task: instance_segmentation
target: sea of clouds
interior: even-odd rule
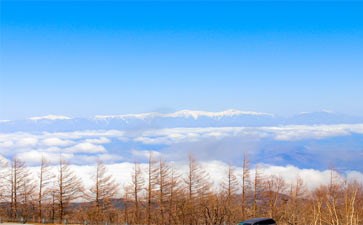
[[[259,121],[260,117],[272,119],[273,115],[261,113],[230,111],[214,113],[197,111],[183,111],[169,114],[144,114],[102,117],[98,116],[87,121],[87,126],[80,130],[80,121],[66,116],[58,116],[34,117],[20,123],[12,121],[4,121],[0,123],[0,156],[7,160],[15,156],[36,168],[41,157],[45,156],[53,164],[57,163],[60,155],[71,163],[87,182],[86,178],[91,174],[96,160],[100,159],[106,163],[120,182],[127,182],[130,178],[130,171],[134,162],[145,163],[150,152],[168,161],[173,162],[181,168],[186,164],[187,156],[192,153],[207,169],[212,174],[211,179],[218,183],[226,170],[228,164],[234,165],[238,169],[242,163],[243,155],[247,153],[251,161],[251,165],[259,164],[263,165],[265,175],[274,174],[282,176],[288,180],[294,180],[298,176],[305,178],[311,187],[327,182],[327,172],[329,168],[335,168],[348,178],[357,178],[363,181],[363,122],[337,123],[336,114],[333,122],[321,124],[301,121],[293,124],[282,123],[278,124],[269,122],[261,125],[256,124],[248,126],[239,125],[248,117],[248,121]],[[164,125],[159,127],[155,126],[159,122]],[[234,126],[225,126],[230,124],[239,124]],[[23,130],[21,124],[25,124]]]

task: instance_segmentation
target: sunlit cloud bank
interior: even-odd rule
[[[361,160],[363,156],[363,124],[336,124],[334,125],[295,125],[260,127],[212,127],[151,129],[129,130],[87,130],[64,132],[24,132],[0,133],[0,153],[7,158],[17,156],[31,165],[36,165],[39,160],[39,156],[44,155],[54,163],[61,153],[70,161],[79,165],[93,163],[95,159],[100,158],[109,163],[116,163],[137,160],[150,151],[161,152],[166,159],[176,161],[185,160],[187,154],[192,153],[204,160],[212,160],[216,159],[237,165],[244,152],[249,152],[254,163],[260,162],[275,165],[286,165],[291,164],[302,168],[325,169],[331,164],[343,170],[354,170],[363,171]]]
[[[303,180],[305,186],[310,190],[318,187],[321,185],[326,185],[330,183],[331,170],[323,170],[323,171],[311,169],[302,169],[291,165],[285,166],[259,165],[259,171],[262,175],[263,179],[267,180],[273,176],[277,176],[283,178],[286,182],[287,186],[295,184],[298,178]],[[201,168],[207,172],[207,177],[212,183],[214,190],[219,190],[223,182],[226,182],[228,168],[228,164],[215,160],[213,161],[204,161],[200,162]],[[115,180],[120,186],[120,195],[124,186],[131,185],[131,178],[134,167],[134,163],[125,162],[123,163],[110,164],[106,165],[109,174],[113,176]],[[95,172],[95,164],[91,165],[71,165],[71,169],[77,173],[77,176],[81,178],[86,188],[89,189],[94,183],[92,179]],[[337,176],[343,181],[355,181],[363,183],[363,173],[356,171],[348,171]],[[186,163],[171,162],[170,165],[174,168],[176,173],[182,178],[180,182],[183,182],[183,177],[187,176],[188,167]],[[147,183],[147,174],[148,164],[141,162],[140,167],[142,172],[143,180]],[[240,182],[242,175],[242,167],[233,167],[234,173]],[[30,167],[36,179],[38,173],[39,167]],[[250,168],[250,174],[251,180],[253,180],[255,171],[254,168]],[[53,172],[57,173],[57,167],[52,167]]]

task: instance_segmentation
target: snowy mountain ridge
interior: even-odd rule
[[[259,116],[275,116],[272,114],[260,112],[248,111],[243,111],[232,109],[228,110],[218,112],[214,112],[194,110],[183,110],[177,111],[173,113],[162,113],[154,112],[135,114],[131,114],[109,115],[97,115],[93,118],[96,119],[143,119],[141,120],[158,117],[165,118],[192,118],[196,120],[200,117],[205,117],[216,118],[236,116],[244,115]]]
[[[31,132],[46,131],[52,132],[57,131],[86,130],[105,130],[109,129],[124,130],[186,127],[249,127],[291,125],[348,124],[363,123],[363,117],[357,117],[340,114],[329,111],[322,111],[307,113],[300,113],[290,117],[284,117],[268,113],[230,109],[224,111],[216,112],[192,110],[182,110],[170,113],[151,112],[135,114],[103,115],[98,115],[91,117],[74,117],[53,114],[44,116],[36,116],[21,120],[6,120],[0,121],[0,132],[8,132],[27,131]]]

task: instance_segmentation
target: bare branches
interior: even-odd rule
[[[116,223],[160,225],[174,224],[179,225],[185,224],[198,225],[235,224],[245,218],[254,216],[259,217],[272,217],[280,224],[343,225],[356,225],[363,224],[363,181],[348,181],[336,171],[330,170],[330,182],[312,190],[307,189],[302,179],[298,177],[293,181],[285,180],[281,177],[273,175],[268,176],[264,174],[261,167],[257,166],[254,170],[250,170],[249,161],[245,154],[241,168],[236,168],[230,165],[224,168],[224,177],[220,177],[223,183],[218,186],[212,183],[202,163],[198,162],[194,157],[189,156],[187,165],[176,165],[161,159],[156,160],[150,153],[147,163],[141,164],[137,163],[133,165],[130,183],[126,184],[121,188],[108,171],[109,167],[98,160],[86,192],[83,186],[83,182],[77,175],[73,167],[61,158],[58,165],[49,165],[46,159],[42,158],[37,172],[33,174],[23,161],[15,158],[8,163],[0,163],[0,198],[0,217],[10,220],[29,220],[41,222],[69,221],[80,224],[93,224]],[[122,194],[123,198],[118,198],[118,193]]]
[[[101,160],[97,160],[97,164],[95,170],[95,174],[91,177],[94,182],[92,186],[87,194],[86,198],[92,203],[89,211],[92,221],[96,221],[100,222],[109,220],[107,218],[111,212],[112,208],[112,201],[116,196],[119,190],[119,186],[114,179],[108,172],[106,167]]]
[[[41,159],[38,177],[38,200],[37,198],[38,204],[38,222],[41,222],[43,217],[43,205],[44,199],[45,201],[47,197],[50,197],[51,187],[51,182],[53,178],[54,180],[54,174],[51,173],[49,165],[49,161],[43,156],[42,155]]]
[[[246,211],[247,199],[249,191],[252,189],[251,184],[250,171],[248,155],[245,153],[243,158],[242,171],[242,191],[241,198],[242,196],[241,203],[242,220],[246,219]]]
[[[81,198],[84,192],[83,184],[70,167],[67,162],[60,157],[59,164],[56,187],[55,190],[55,201],[58,207],[59,219],[62,222],[64,217],[67,213],[67,209],[72,201],[76,200]]]
[[[33,194],[35,190],[35,186],[30,173],[24,162],[20,160],[16,157],[14,157],[10,164],[9,170],[7,176],[8,188],[10,188],[8,197],[10,197],[11,212],[10,217],[14,219],[21,217],[28,217],[30,212],[27,211],[27,207],[34,198]]]
[[[187,176],[184,180],[187,190],[187,199],[186,203],[187,215],[187,220],[189,224],[198,224],[199,217],[198,215],[203,209],[203,205],[205,208],[205,199],[209,196],[211,189],[211,183],[208,179],[208,174],[201,166],[192,155],[189,155],[188,162],[188,169]]]

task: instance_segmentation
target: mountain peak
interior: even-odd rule
[[[207,117],[215,117],[213,118],[227,117],[244,115],[263,116],[272,116],[272,114],[258,112],[248,111],[243,111],[232,109],[227,110],[218,112],[201,111],[193,110],[182,110],[169,114],[166,115],[166,117],[192,117],[195,119],[197,119],[202,116]]]
[[[68,120],[72,119],[71,117],[60,115],[48,115],[44,116],[30,117],[29,119],[33,121],[46,120]]]
[[[148,118],[151,118],[156,117],[161,115],[160,113],[154,112],[149,112],[147,113],[129,114],[110,115],[98,115],[94,116],[94,119],[99,120],[116,119],[120,119],[124,120],[131,119],[137,119],[144,120]]]
[[[236,116],[246,115],[257,116],[273,116],[272,114],[259,112],[247,111],[243,111],[232,109],[218,112],[203,111],[199,110],[182,110],[171,113],[162,113],[154,112],[134,114],[107,115],[98,115],[93,118],[100,120],[115,119],[121,119],[125,120],[130,119],[137,119],[144,120],[150,118],[160,117],[163,118],[190,118],[197,119],[200,117],[205,117],[216,118]]]
[[[337,114],[336,112],[329,110],[323,109],[323,110],[308,112],[301,112],[296,115],[307,115],[322,114],[329,114],[333,115]]]

